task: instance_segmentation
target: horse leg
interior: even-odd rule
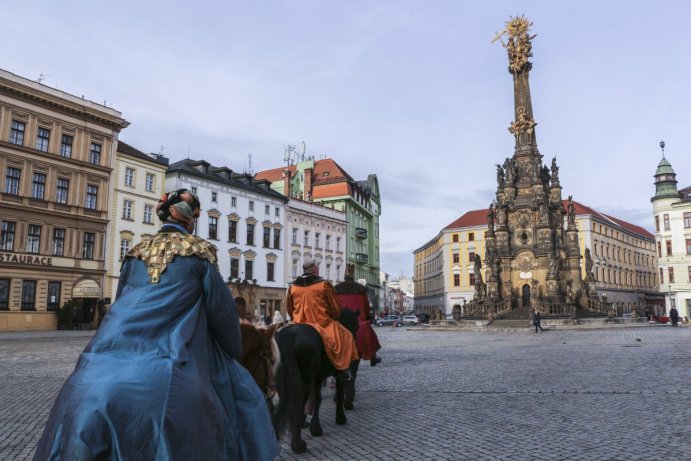
[[[344,406],[344,402],[345,388],[347,384],[343,381],[337,380],[336,387],[336,423],[340,425],[346,424],[347,420],[345,413]]]
[[[301,435],[301,431],[305,420],[304,405],[299,404],[300,400],[296,399],[298,402],[292,405],[290,416],[291,444],[291,449],[296,453],[303,453],[307,450],[307,446]],[[303,401],[305,400],[303,396]]]
[[[319,417],[320,407],[322,399],[321,394],[321,384],[317,379],[313,380],[313,381],[310,399],[314,403],[312,417],[310,423],[310,433],[314,436],[320,436],[323,434],[323,430],[321,426]]]
[[[351,376],[351,380],[345,383],[345,387],[344,408],[347,410],[354,410],[354,406],[353,403],[355,399],[355,383],[359,367],[360,360],[355,360],[351,362],[350,368]]]

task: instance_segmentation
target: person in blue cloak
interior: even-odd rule
[[[279,449],[263,395],[247,371],[236,360],[242,350],[238,314],[232,297],[217,268],[216,248],[208,242],[191,234],[200,211],[199,199],[184,188],[163,195],[157,207],[157,214],[164,224],[156,235],[146,238],[129,252],[122,266],[116,299],[93,338],[81,354],[74,370],[57,396],[33,460],[270,460],[275,458]]]

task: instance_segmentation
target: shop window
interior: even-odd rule
[[[10,279],[0,279],[0,310],[9,310],[9,299]],[[690,276],[691,274],[691,267],[690,269]]]
[[[32,280],[24,280],[22,284],[21,305],[21,310],[35,310],[36,283],[36,281]]]
[[[60,302],[61,282],[48,282],[47,303],[47,311],[55,311],[59,306]]]

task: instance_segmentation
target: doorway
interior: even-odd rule
[[[528,284],[524,284],[522,288],[522,304],[525,308],[526,307],[530,306],[530,287]]]

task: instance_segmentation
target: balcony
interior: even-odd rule
[[[39,208],[54,212],[65,212],[73,215],[88,216],[103,220],[107,219],[107,212],[103,210],[89,208],[69,205],[52,201],[43,200],[25,196],[7,193],[0,193],[0,202],[16,204],[29,209],[34,209]]]
[[[363,253],[355,253],[354,256],[355,261],[359,263],[367,263],[368,261],[368,255]]]
[[[361,228],[357,227],[356,229],[355,227],[355,234],[356,238],[361,239],[366,239],[367,237],[367,229],[365,228]]]

